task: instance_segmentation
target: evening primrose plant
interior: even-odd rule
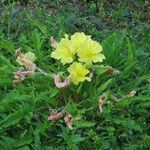
[[[1,15],[0,24],[0,146],[2,150],[27,150],[31,149],[36,150],[91,150],[116,150],[114,149],[133,150],[137,149],[144,150],[149,149],[150,145],[150,130],[149,121],[150,99],[150,74],[149,28],[148,20],[149,8],[149,1],[113,1],[83,0],[79,1],[59,0],[53,0],[50,4],[48,0],[25,0],[9,1],[3,0],[3,4],[0,8]],[[56,54],[57,59],[50,56],[58,49],[61,53]],[[106,58],[100,61],[100,54],[104,54]],[[98,9],[101,14],[103,9],[103,15],[97,14]],[[91,11],[93,5],[96,11]],[[15,49],[21,47],[17,51],[15,56]],[[69,55],[70,60],[66,59]],[[84,57],[89,54],[90,57]]]
[[[39,74],[40,73],[53,78],[55,86],[60,89],[68,86],[72,83],[76,85],[78,85],[82,82],[86,81],[90,81],[93,76],[94,67],[93,67],[95,63],[102,62],[105,58],[105,56],[101,53],[102,49],[102,46],[97,42],[93,40],[92,39],[89,35],[85,35],[82,31],[81,33],[78,32],[70,36],[67,35],[58,42],[52,37],[50,40],[51,41],[51,45],[54,49],[51,54],[51,57],[61,62],[63,66],[64,70],[63,70],[67,75],[66,79],[62,82],[61,79],[60,75],[62,75],[61,70],[57,74],[51,73],[47,73],[38,67],[35,63],[35,62],[37,58],[34,53],[30,52],[24,53],[19,48],[16,52],[17,62],[22,66],[20,69],[13,73],[15,79],[12,83],[17,84],[25,80],[27,76],[33,75],[37,73]],[[58,120],[63,118],[65,122],[68,129],[72,130],[73,128],[72,126],[74,121],[77,120],[70,113],[66,112],[64,113],[65,109],[69,103],[68,103],[63,110],[64,111],[59,112],[58,110],[53,110],[52,109],[51,114],[48,118],[48,120],[54,122]],[[102,113],[102,106],[105,104],[105,100],[101,99],[100,100],[99,104],[98,104],[101,111]]]

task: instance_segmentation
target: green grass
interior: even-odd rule
[[[133,2],[127,1],[113,1],[99,0],[95,1],[87,0],[78,1],[56,0],[52,1],[44,0],[39,0],[39,2],[29,1],[14,1],[4,1],[3,5],[0,5],[0,100],[0,149],[5,150],[27,150],[31,149],[40,150],[49,150],[53,149],[58,150],[74,150],[78,149],[85,150],[138,150],[136,149],[145,150],[150,148],[149,109],[150,105],[150,47],[149,49],[150,33],[149,17],[150,3],[147,1],[138,0]],[[77,86],[71,85],[66,89],[57,89],[54,85],[53,80],[49,77],[36,74],[27,78],[24,82],[16,86],[12,85],[13,77],[12,73],[20,67],[16,61],[15,52],[17,48],[21,48],[25,52],[29,51],[34,52],[37,58],[36,63],[38,67],[48,72],[56,72],[65,70],[63,66],[59,67],[60,63],[53,60],[50,56],[52,49],[50,45],[50,37],[53,36],[59,41],[66,33],[70,35],[79,30],[91,35],[95,39],[102,44],[106,59],[103,64],[105,66],[111,66],[119,70],[121,74],[111,75],[105,73],[105,69],[99,65],[95,65],[95,75],[91,82],[85,82]],[[74,122],[72,131],[68,130],[63,120],[52,123],[47,120],[50,113],[48,108],[58,109],[66,107],[65,111],[72,114],[74,118],[82,118]],[[105,106],[101,115],[98,107],[98,97],[104,93],[108,102]],[[126,97],[133,90],[138,91],[134,97]],[[115,96],[119,101],[115,101],[111,96]]]

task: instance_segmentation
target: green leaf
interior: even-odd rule
[[[128,119],[128,128],[133,129],[133,130],[142,132],[142,128],[139,126],[141,125],[139,125],[133,120]]]
[[[25,94],[19,95],[20,94],[13,92],[11,92],[5,96],[7,97],[1,101],[0,104],[0,113],[7,111],[12,107],[12,105],[16,103],[25,101],[30,98],[30,96]]]
[[[17,147],[15,148],[20,147],[24,145],[29,144],[33,141],[33,138],[31,134],[27,133],[25,136],[19,139],[14,142],[14,147]]]
[[[150,136],[149,135],[145,135],[143,138],[142,145],[143,143],[143,147],[148,148],[150,147]]]
[[[76,128],[89,128],[94,126],[96,124],[92,122],[81,120],[79,121],[75,121],[74,125],[75,125]]]
[[[9,40],[5,39],[4,39],[0,41],[0,48],[5,50],[10,53],[13,54],[15,53],[15,47],[13,42]]]
[[[38,51],[40,57],[42,53],[41,51],[40,51],[42,47],[43,43],[43,41],[40,34],[37,30],[34,30],[32,34],[32,44],[33,42],[32,47],[37,51],[38,49],[39,53]]]
[[[73,135],[70,139],[71,143],[78,143],[84,140],[84,138],[82,138],[80,134],[75,134],[77,135]]]
[[[55,87],[56,88],[51,89],[51,93],[50,96],[51,98],[56,96],[56,95],[59,91],[59,89]]]
[[[6,128],[17,123],[22,119],[29,113],[32,111],[33,107],[31,106],[26,106],[23,110],[19,111],[15,111],[15,112],[10,114],[0,122],[0,126],[3,128]]]
[[[109,66],[98,65],[94,65],[92,66],[94,70],[97,75],[100,75],[104,73],[108,70]]]
[[[45,36],[48,36],[48,32],[49,33],[44,25],[40,22],[39,21],[32,18],[28,15],[27,16],[28,18],[31,22],[32,23],[40,29]]]
[[[124,46],[125,32],[121,33],[122,34],[118,33],[114,33],[111,35],[105,38],[102,43],[104,55],[105,55],[107,64],[114,67],[119,64],[122,60],[121,53],[122,53],[122,49]]]
[[[2,137],[1,137],[0,141],[0,145],[2,150],[12,150],[12,149],[14,146],[14,142],[15,140],[14,139],[9,137],[4,136]]]
[[[104,84],[103,82],[97,90],[98,95],[99,94],[103,92],[105,89],[106,91],[106,88],[110,85],[108,84],[112,84],[111,83],[113,79],[113,78],[108,79]]]
[[[29,150],[31,149],[27,146],[25,146],[17,148],[17,150]]]

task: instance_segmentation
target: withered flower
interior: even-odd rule
[[[48,117],[48,120],[54,122],[64,117],[63,113],[55,111],[56,112],[52,112],[51,114],[52,115]]]
[[[65,82],[61,82],[60,76],[56,75],[54,78],[54,82],[56,86],[56,87],[60,88],[64,88],[70,85],[70,78],[68,77],[63,81]]]
[[[103,112],[103,108],[106,103],[105,97],[106,96],[103,95],[99,96],[99,108],[101,114]]]
[[[32,74],[33,72],[29,70],[25,71],[23,70],[19,70],[13,73],[14,75],[15,80],[13,82],[14,84],[19,83],[21,83],[24,79],[25,81],[25,77],[28,75]]]
[[[50,43],[53,48],[57,48],[57,44],[58,44],[56,40],[55,41],[54,37],[51,37],[50,39]]]
[[[67,114],[64,118],[64,120],[68,129],[72,130],[74,128],[72,126],[74,119],[71,114]]]
[[[107,71],[107,73],[114,75],[115,75],[120,73],[120,71],[112,67],[109,67]]]
[[[135,90],[131,91],[128,95],[128,97],[134,97],[135,96],[137,92]]]
[[[36,64],[35,66],[34,62],[36,58],[34,54],[35,53],[29,52],[24,54],[23,51],[22,53],[20,49],[17,49],[16,52],[17,61],[20,65],[24,65],[28,71],[29,70],[35,71],[36,67]]]

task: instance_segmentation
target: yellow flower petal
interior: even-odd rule
[[[81,33],[77,32],[75,33],[71,36],[71,41],[74,51],[77,52],[82,43],[88,38],[86,37],[91,37],[86,35],[82,32]]]
[[[105,57],[104,55],[100,53],[102,51],[102,47],[98,42],[94,41],[90,38],[88,37],[83,43],[80,47],[77,54],[79,57],[79,61],[84,62],[87,64],[92,64],[92,62],[102,62]]]
[[[93,61],[94,63],[99,62],[103,62],[103,59],[105,59],[105,56],[102,54],[98,54],[94,57]]]
[[[80,83],[78,82],[84,82],[82,81],[88,80],[89,81],[90,80],[88,76],[87,78],[86,76],[89,72],[90,71],[86,69],[82,64],[77,62],[73,62],[68,69],[69,74],[70,72],[70,77],[72,82],[77,85],[78,84]]]
[[[57,45],[56,51],[55,49],[51,54],[51,58],[52,57],[58,60],[61,59],[59,60],[63,63],[61,64],[71,63],[73,60],[74,54],[75,54],[70,41],[68,38],[68,36],[64,36],[66,37],[61,39],[61,40]]]

